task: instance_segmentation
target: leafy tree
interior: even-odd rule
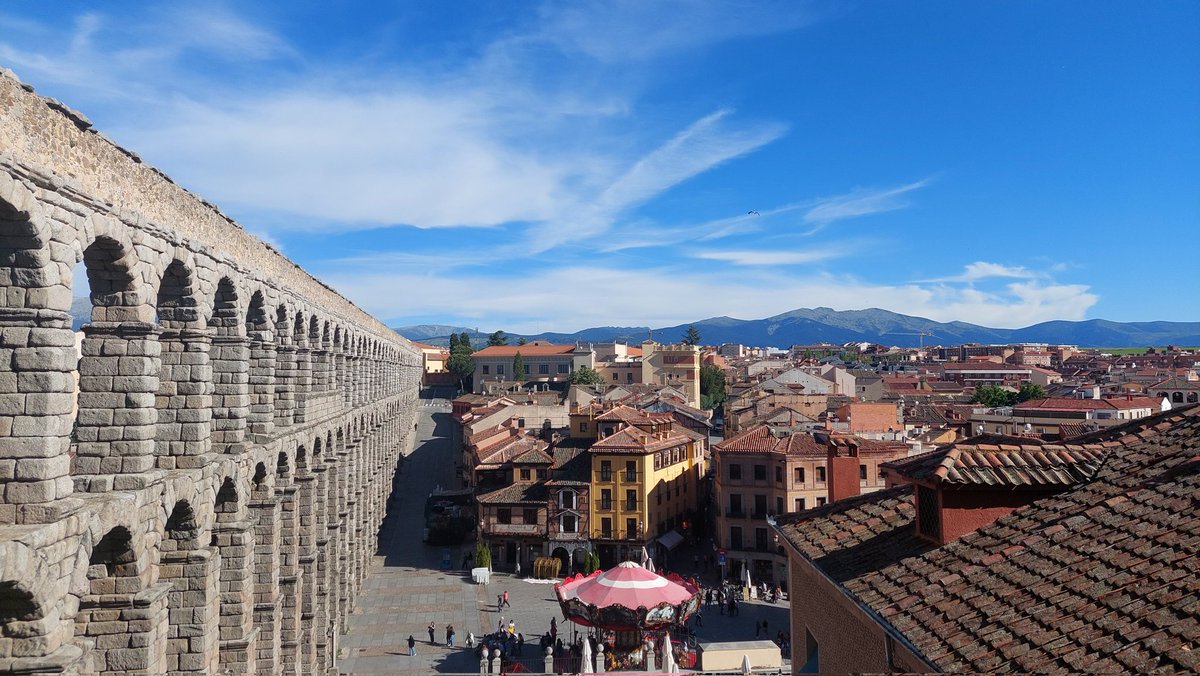
[[[513,376],[514,380],[521,381],[525,379],[526,371],[522,356],[518,350],[513,359]]]
[[[587,366],[583,366],[570,374],[569,381],[571,384],[582,385],[594,385],[604,383],[603,378],[599,372],[592,368]]]
[[[484,567],[491,568],[491,555],[490,550],[481,539],[476,546],[474,565],[477,567]]]
[[[1001,387],[993,385],[985,385],[977,388],[972,402],[981,404],[990,408],[997,407],[1010,406],[1017,402],[1018,398],[1017,394]]]
[[[459,337],[459,343],[460,349],[465,350],[467,354],[471,354],[474,350],[471,344],[470,337],[467,331],[463,331]]]
[[[463,390],[467,389],[465,384],[468,379],[472,377],[475,367],[474,362],[469,353],[462,352],[460,347],[460,351],[452,354],[448,360],[446,366],[447,370],[455,376],[459,382],[459,388]]]
[[[449,350],[452,354],[456,351],[459,346],[459,337],[457,333],[451,333],[449,343]]]
[[[519,346],[523,346],[527,344],[528,340],[524,337],[523,336],[518,339],[517,344]]]
[[[698,329],[693,325],[690,324],[682,339],[683,344],[694,346],[699,345],[701,340],[701,335]]]
[[[488,346],[503,346],[508,344],[508,336],[501,329],[491,333],[488,339]]]
[[[725,383],[725,372],[718,366],[711,364],[703,364],[700,368],[701,403],[703,408],[715,408],[724,402],[726,398]]]
[[[1031,382],[1027,382],[1022,384],[1016,396],[1018,402],[1022,402],[1034,399],[1041,399],[1046,397],[1046,390],[1041,386]]]
[[[589,575],[596,571],[600,566],[599,557],[595,552],[590,551],[585,554],[583,563],[584,573]]]

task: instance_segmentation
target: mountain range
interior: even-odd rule
[[[1015,329],[992,328],[963,322],[940,322],[875,308],[841,311],[818,307],[798,309],[763,319],[745,320],[722,316],[669,327],[594,327],[571,333],[508,334],[512,339],[543,340],[558,343],[624,341],[639,343],[649,337],[662,342],[678,341],[691,324],[699,330],[704,344],[739,343],[744,345],[786,347],[794,344],[868,342],[902,346],[932,345],[939,344],[1033,342],[1061,343],[1090,347],[1130,347],[1175,345],[1200,346],[1200,322],[1117,322],[1100,319],[1077,321],[1049,321]],[[437,345],[447,345],[450,333],[467,332],[476,347],[486,342],[488,333],[447,325],[425,324],[394,328],[397,332],[412,340]]]

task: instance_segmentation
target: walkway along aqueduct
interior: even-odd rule
[[[93,130],[85,117],[34,93],[8,72],[0,72],[0,670],[22,673],[323,673],[332,669],[336,645],[374,549],[396,463],[412,432],[421,358],[410,344],[206,203]],[[74,296],[90,295],[93,308],[78,351],[68,312]],[[90,289],[72,289],[72,269],[83,260]]]

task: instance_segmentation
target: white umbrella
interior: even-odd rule
[[[748,564],[743,567],[744,575],[744,586],[748,587],[752,587],[753,585],[751,580],[751,576]]]
[[[645,563],[644,567],[648,570],[652,572],[656,572],[654,562],[652,558],[648,558]]]
[[[646,566],[646,562],[651,558],[645,546],[641,547],[641,563],[644,568]]]
[[[669,631],[665,635],[663,646],[662,670],[668,673],[677,673],[679,670],[673,656],[673,649]]]
[[[753,668],[750,661],[748,654],[744,654],[741,666],[741,671],[743,675],[748,675],[752,673]]]
[[[582,652],[582,661],[580,673],[583,674],[591,674],[595,673],[592,665],[593,657],[590,640],[585,636],[583,641]]]

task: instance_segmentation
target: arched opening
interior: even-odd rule
[[[201,328],[200,315],[196,297],[196,281],[192,272],[182,261],[175,260],[167,268],[160,283],[156,305],[161,354],[158,387],[155,400],[157,411],[156,453],[158,466],[163,469],[194,468],[202,466],[211,444],[212,376],[209,369],[210,335]]]
[[[1177,391],[1172,393],[1171,398],[1172,403],[1183,403],[1183,392]]]
[[[565,576],[569,575],[571,570],[571,562],[569,552],[563,547],[556,547],[551,554],[561,562],[560,570],[560,575]]]
[[[243,333],[243,326],[239,320],[238,295],[236,287],[230,278],[224,277],[219,280],[214,297],[213,310],[208,326],[211,334],[212,346],[210,351],[213,379],[212,410],[212,442],[218,452],[239,452],[245,437],[248,418],[250,373],[247,365],[250,359],[250,341]]]
[[[215,549],[202,543],[201,526],[193,509],[187,500],[176,502],[166,522],[159,545],[160,561],[160,579],[172,585],[167,597],[169,616],[167,651],[167,671],[191,670],[212,673],[217,670],[218,659],[219,613],[218,582],[220,561]]]
[[[154,403],[159,373],[157,336],[151,324],[145,323],[135,273],[137,265],[132,252],[115,239],[101,234],[83,250],[82,259],[91,306],[90,322],[82,326],[81,356],[78,366],[79,379],[77,416],[74,432],[75,445],[74,474],[92,477],[84,485],[89,492],[105,492],[112,489],[112,474],[141,474],[152,468],[154,460],[156,413]],[[111,433],[115,427],[123,431],[116,440]]]
[[[1188,393],[1186,398],[1187,403],[1197,403],[1198,399],[1198,393],[1193,391]]]
[[[165,587],[156,588],[153,593],[143,593],[144,561],[140,561],[132,546],[131,532],[122,526],[117,526],[106,533],[91,550],[87,575],[87,588],[81,599],[75,622],[76,637],[85,637],[95,642],[96,657],[94,663],[102,674],[120,674],[139,667],[149,673],[165,671],[163,658],[166,639],[163,633],[167,619]],[[109,620],[114,608],[120,609],[116,622]],[[135,616],[143,620],[133,625]]]

